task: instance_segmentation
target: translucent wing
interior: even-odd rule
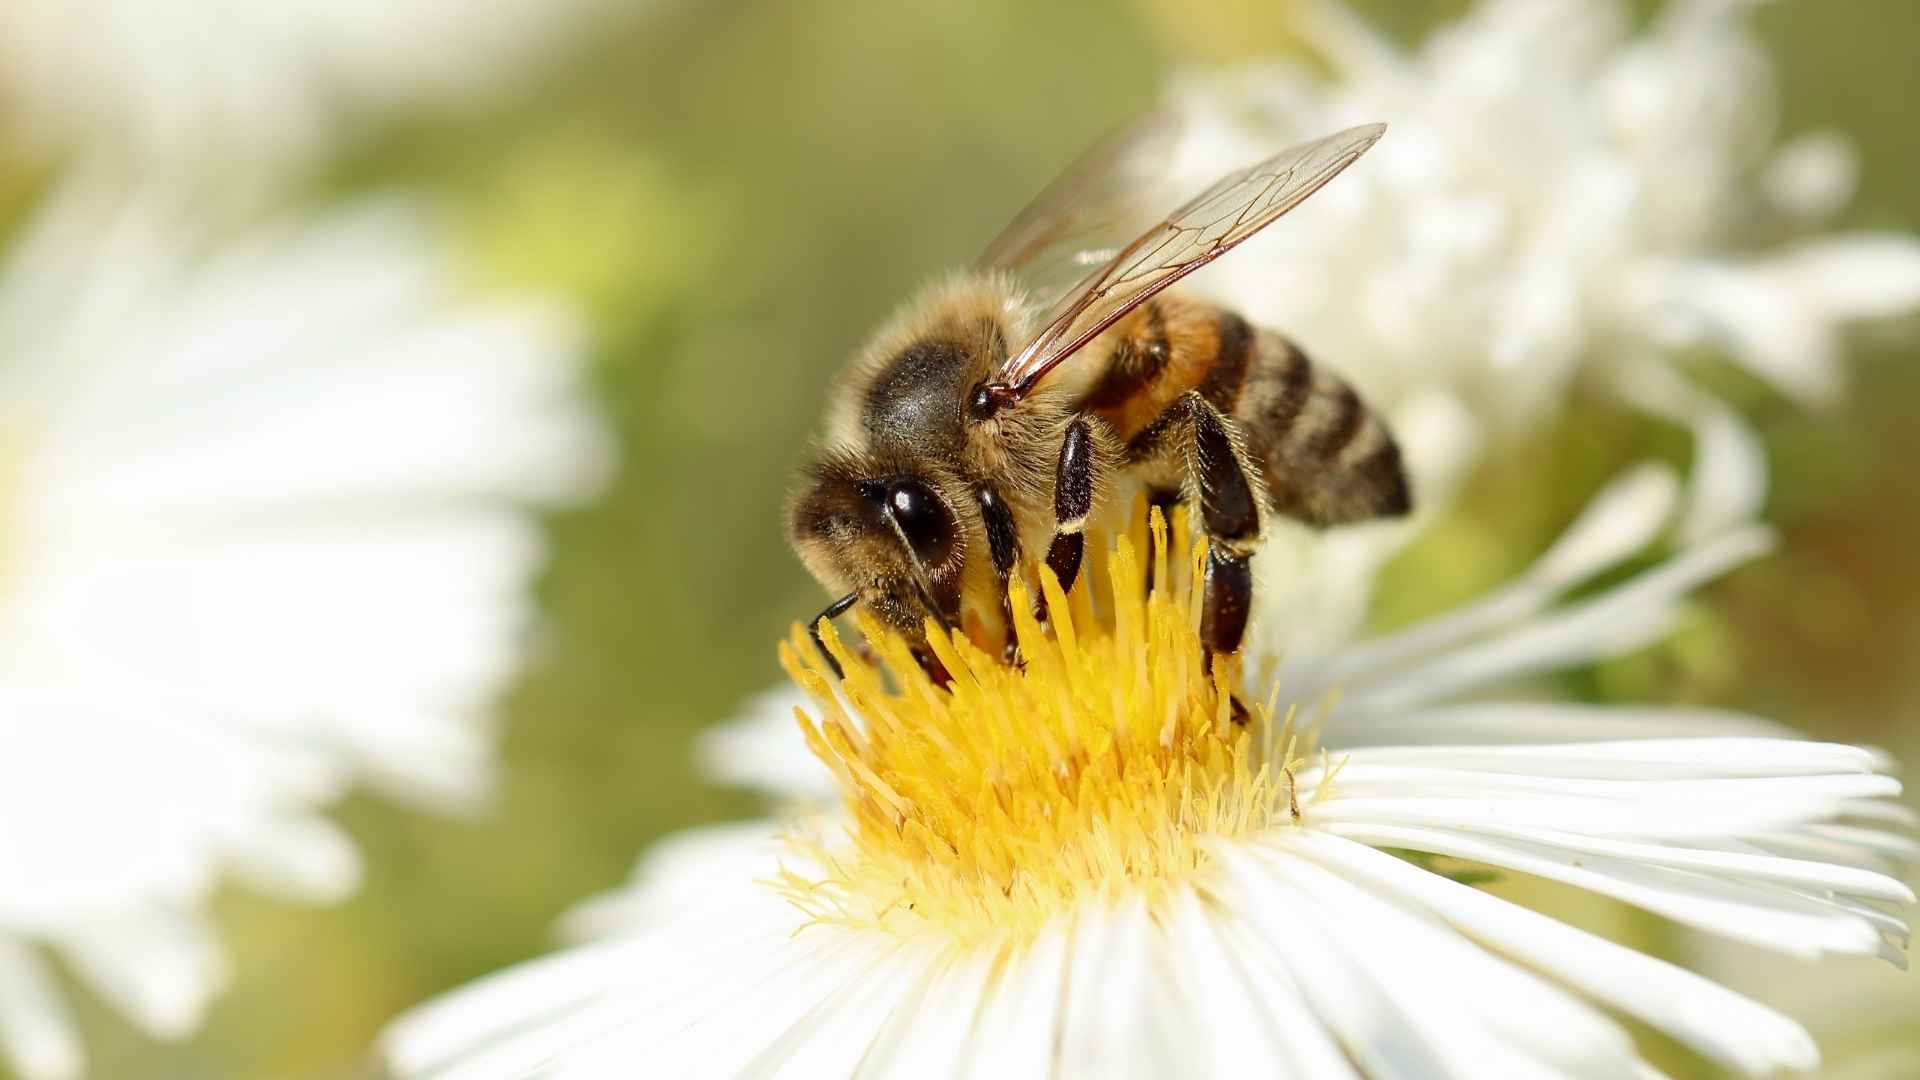
[[[1134,238],[1060,294],[1043,314],[1037,335],[1009,358],[997,381],[1018,396],[1025,394],[1042,376],[1148,298],[1221,255],[1291,210],[1367,151],[1384,134],[1384,124],[1360,126],[1299,145],[1227,175]],[[1084,166],[1099,169],[1104,163],[1091,160],[1107,146],[1103,143],[1072,167],[987,250],[1001,260],[987,265],[1020,267],[1023,250],[1028,264],[1042,253],[1076,250],[1073,236],[1100,232],[1100,217],[1122,215],[1116,183],[1113,206],[1095,209],[1090,216],[1043,211],[1052,198],[1070,199],[1073,192],[1064,188]]]
[[[1179,146],[1186,124],[1178,113],[1158,111],[1107,133],[1071,164],[1020,212],[975,262],[980,268],[1012,272],[1037,306],[1047,309],[1144,231],[1163,220],[1166,209],[1188,194],[1169,184],[1168,163]]]

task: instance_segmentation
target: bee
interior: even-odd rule
[[[789,537],[808,570],[837,597],[812,623],[816,646],[821,623],[859,604],[910,641],[931,675],[945,679],[923,638],[926,620],[1009,651],[1008,587],[1024,560],[1040,554],[1070,591],[1082,566],[1088,522],[1122,490],[1144,488],[1155,502],[1190,504],[1209,545],[1202,589],[1201,639],[1214,654],[1237,652],[1249,620],[1254,585],[1249,563],[1274,513],[1320,527],[1406,514],[1412,502],[1400,452],[1389,429],[1346,382],[1282,335],[1171,286],[1287,213],[1363,155],[1386,130],[1370,124],[1297,145],[1225,176],[1168,212],[1149,197],[1179,135],[1177,120],[1155,115],[1096,144],[1022,211],[970,269],[932,286],[904,308],[856,353],[829,392],[823,441],[789,505]]]

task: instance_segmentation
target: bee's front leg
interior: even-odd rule
[[[952,678],[942,662],[932,649],[923,644],[919,644],[912,647],[911,651],[914,658],[933,685],[944,688],[949,686]]]
[[[975,490],[975,498],[981,514],[999,590],[1003,624],[1007,629],[1006,661],[1013,662],[1018,651],[1011,632],[1013,624],[1009,591],[1009,583],[1018,561],[1020,549],[1018,528],[1010,507],[992,486],[983,484]]]
[[[836,679],[844,679],[845,674],[839,662],[827,648],[820,630],[820,625],[841,616],[858,602],[860,595],[857,589],[832,602],[817,615],[808,625],[808,633],[816,650]]]

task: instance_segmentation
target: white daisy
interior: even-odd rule
[[[1617,586],[1569,604],[1560,596],[1641,548],[1671,515],[1676,482],[1652,469],[1627,476],[1517,583],[1449,616],[1283,669],[1282,687],[1301,708],[1234,721],[1231,666],[1207,667],[1193,629],[1192,556],[1180,542],[1144,597],[1136,528],[1069,598],[1050,591],[1056,636],[1024,620],[1022,671],[935,635],[954,682],[935,690],[898,641],[868,633],[890,677],[829,637],[848,678],[837,691],[799,631],[782,655],[813,703],[796,718],[838,801],[790,827],[756,823],[692,833],[645,860],[632,886],[577,911],[571,927],[599,940],[480,982],[401,1019],[384,1042],[389,1065],[403,1077],[618,1076],[635,1069],[672,1076],[1348,1076],[1626,1075],[1648,1071],[1611,1012],[1637,1017],[1728,1066],[1751,1073],[1813,1065],[1817,1051],[1796,1023],[1708,981],[1476,889],[1393,852],[1415,852],[1559,880],[1743,942],[1805,956],[1894,951],[1906,926],[1883,906],[1913,900],[1892,870],[1899,786],[1873,751],[1785,739],[1765,721],[1710,712],[1463,700],[1470,690],[1637,646],[1662,632],[1690,587],[1766,546],[1759,530],[1729,531]],[[804,796],[775,756],[761,755],[742,769]],[[717,745],[752,754],[754,735]]]
[[[513,669],[533,614],[525,591],[542,549],[526,506],[580,494],[602,469],[604,433],[581,397],[578,328],[566,313],[520,301],[460,302],[437,233],[416,207],[377,203],[201,251],[180,202],[76,180],[25,230],[0,275],[0,1049],[33,1080],[75,1075],[83,1057],[38,949],[48,945],[127,1016],[154,1035],[177,1036],[194,1027],[225,971],[203,904],[223,871],[309,899],[334,899],[353,888],[359,870],[350,842],[317,812],[357,777],[432,808],[471,807],[487,790],[492,737],[487,709]]]
[[[458,107],[486,99],[584,33],[614,9],[602,0],[408,0],[282,0],[266,4],[211,0],[16,0],[0,7],[0,123],[32,143],[107,148],[149,166],[197,166],[230,175],[240,168],[301,162],[352,133],[352,122],[408,109]]]
[[[1408,53],[1329,0],[1300,4],[1300,28],[1327,68],[1288,60],[1184,82],[1172,97],[1196,121],[1175,169],[1188,189],[1264,148],[1364,121],[1386,121],[1391,129],[1362,165],[1197,282],[1267,324],[1284,327],[1387,407],[1411,394],[1454,394],[1494,439],[1552,416],[1577,382],[1591,383],[1695,430],[1701,462],[1685,532],[1694,537],[1750,515],[1764,494],[1764,462],[1752,437],[1727,407],[1676,377],[1664,362],[1685,346],[1705,342],[1785,393],[1811,405],[1830,402],[1844,386],[1842,330],[1856,321],[1909,312],[1920,306],[1920,240],[1903,232],[1813,234],[1812,227],[1847,201],[1854,172],[1844,140],[1823,132],[1773,148],[1777,91],[1767,56],[1747,32],[1743,0],[1674,0],[1638,35],[1627,4],[1605,0],[1486,0]],[[1799,238],[1757,247],[1760,236]]]

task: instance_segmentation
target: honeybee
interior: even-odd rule
[[[928,288],[878,331],[847,365],[830,392],[823,443],[789,504],[790,540],[811,573],[836,595],[812,626],[861,604],[910,641],[934,678],[945,678],[923,640],[926,619],[987,644],[1008,639],[1008,585],[1027,555],[1041,554],[1066,590],[1080,574],[1088,520],[1129,484],[1161,503],[1188,502],[1208,542],[1200,633],[1206,648],[1223,655],[1239,650],[1251,610],[1253,582],[1248,564],[1274,512],[1319,527],[1406,514],[1411,499],[1400,452],[1387,426],[1337,374],[1313,363],[1294,342],[1233,312],[1167,288],[1280,218],[1352,164],[1383,135],[1384,125],[1364,125],[1292,147],[1221,178],[1168,213],[1144,196],[1169,159],[1179,125],[1164,116],[1149,118],[1096,144],[1023,210],[970,269]]]

